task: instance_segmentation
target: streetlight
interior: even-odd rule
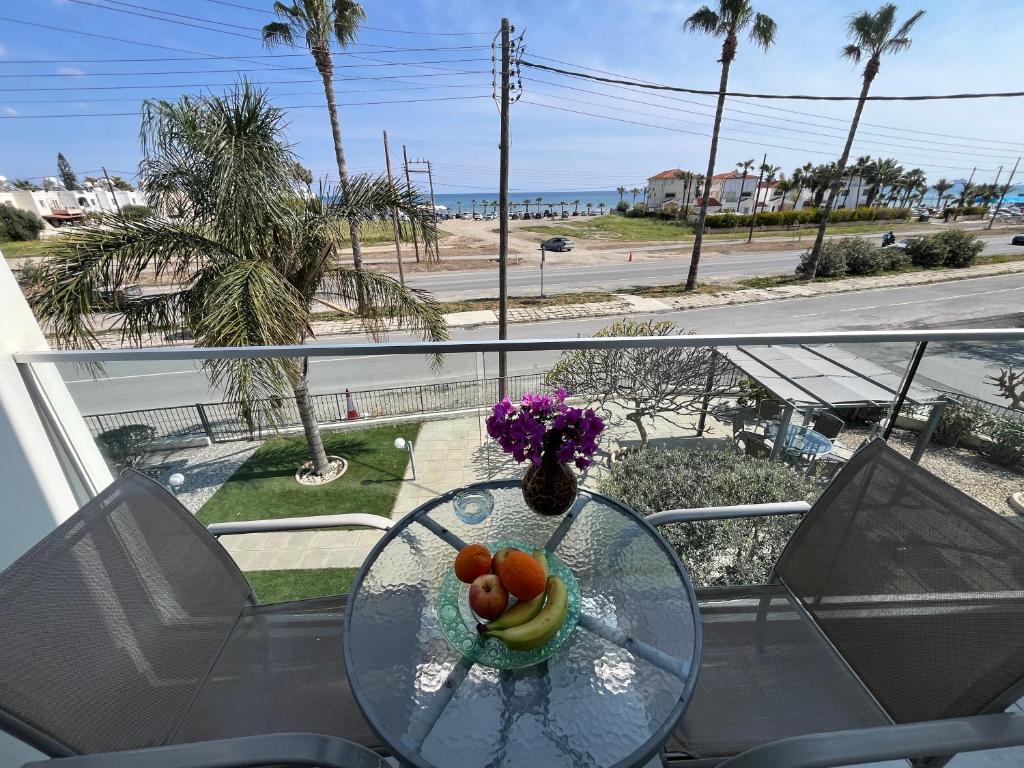
[[[415,462],[413,441],[405,439],[401,437],[397,437],[394,441],[394,447],[399,450],[406,450],[409,456],[412,474],[412,480],[416,480],[416,466]]]
[[[168,479],[168,484],[172,492],[177,495],[185,480],[184,476],[180,473],[173,473]]]

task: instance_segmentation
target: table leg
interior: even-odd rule
[[[552,534],[545,546],[546,551],[553,552],[563,539],[569,529],[573,524],[584,507],[591,499],[590,495],[585,491],[581,491],[578,497],[558,527]]]
[[[407,732],[403,740],[411,749],[418,751],[434,727],[441,715],[468,674],[474,663],[463,656],[455,665],[442,686],[441,690],[430,702],[428,706],[417,710],[412,715]]]
[[[678,659],[644,642],[631,637],[620,630],[610,626],[599,619],[581,613],[579,619],[579,625],[591,633],[627,650],[657,667],[684,680],[688,679],[691,669],[691,662]]]

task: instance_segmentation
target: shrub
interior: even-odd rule
[[[42,280],[47,272],[46,267],[39,261],[24,260],[18,268],[16,278],[18,283],[23,286],[31,286],[36,284]]]
[[[1002,466],[1013,469],[1017,468],[1024,469],[1024,422],[1006,417],[993,417],[989,423],[986,430],[992,442],[982,450],[986,455]]]
[[[121,207],[121,214],[125,219],[132,220],[140,220],[148,218],[152,216],[153,212],[150,207],[143,205],[126,205]]]
[[[945,408],[933,435],[935,442],[941,445],[957,447],[964,438],[977,432],[984,427],[989,417],[985,411],[977,407],[951,401]]]
[[[946,251],[944,260],[944,264],[949,267],[960,268],[971,266],[985,247],[985,243],[974,233],[956,229],[950,229],[932,236],[942,244]]]
[[[103,454],[114,464],[119,467],[132,467],[141,459],[155,438],[155,429],[149,425],[137,424],[131,424],[101,433],[96,439]]]
[[[0,205],[0,240],[17,241],[28,241],[38,239],[39,233],[44,227],[43,221],[33,213],[4,205]]]
[[[741,225],[741,220],[748,217],[741,216],[731,212],[708,215],[705,219],[705,223],[708,228],[716,229],[733,228]],[[749,226],[749,220],[745,223]]]
[[[940,266],[944,263],[946,256],[946,249],[943,243],[936,239],[935,235],[911,239],[906,250],[913,264],[920,267],[931,268]]]
[[[621,213],[626,213],[629,209],[629,204],[625,200],[621,200],[615,205],[615,210]]]
[[[823,243],[819,256],[816,273],[816,277],[841,277],[845,275],[847,269],[845,248],[840,244],[844,241],[832,241]],[[806,275],[811,250],[810,249],[801,256],[800,263],[795,270],[798,275]]]
[[[905,250],[898,248],[889,247],[889,248],[880,249],[880,253],[883,260],[883,269],[886,271],[898,271],[908,269],[912,264],[912,260]]]
[[[887,259],[881,248],[874,245],[864,238],[850,238],[839,241],[839,246],[844,250],[845,256],[847,273],[851,275],[870,275],[879,273],[886,267]]]
[[[646,449],[631,454],[615,465],[600,485],[602,491],[620,499],[645,516],[668,509],[803,500],[811,500],[818,494],[814,482],[786,465],[734,454],[731,450],[672,450]],[[763,583],[799,521],[796,516],[673,524],[660,529],[683,560],[695,582],[706,585]]]

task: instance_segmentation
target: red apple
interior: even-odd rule
[[[513,547],[504,547],[497,551],[492,558],[491,563],[491,574],[497,574],[500,578],[500,567],[511,553],[518,550]]]
[[[497,575],[493,574],[486,574],[478,577],[472,582],[469,592],[469,604],[472,610],[481,618],[488,621],[496,619],[505,611],[508,603],[508,594]]]

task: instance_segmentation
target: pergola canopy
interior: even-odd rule
[[[855,407],[890,406],[897,400],[902,376],[835,345],[788,345],[784,346],[738,347],[721,347],[717,352],[782,401],[797,407]],[[911,405],[932,406],[944,401],[940,392],[912,383],[905,401]]]

